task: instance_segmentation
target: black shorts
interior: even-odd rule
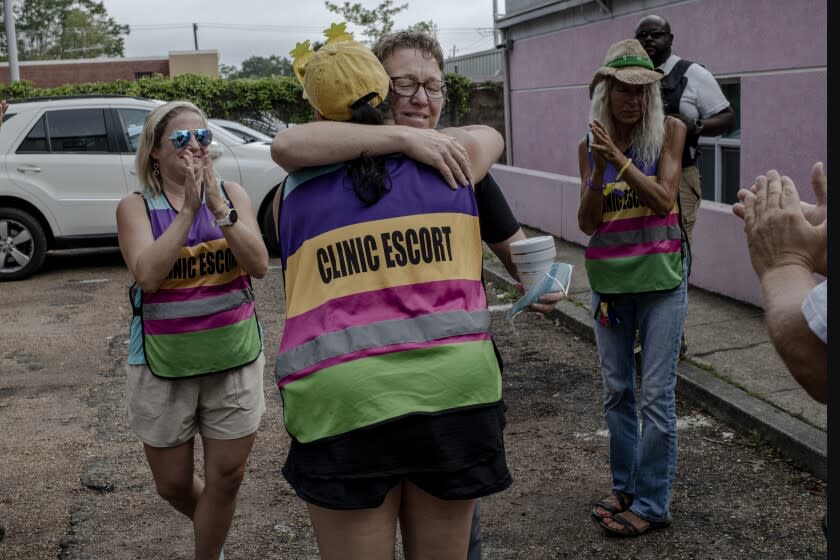
[[[409,480],[428,493],[441,499],[476,499],[505,489],[513,483],[507,466],[502,433],[504,426],[504,402],[435,414],[414,414],[374,426],[308,444],[302,444],[293,440],[282,472],[299,497],[309,503],[331,509],[362,509],[378,507],[382,504],[388,491],[402,481]]]

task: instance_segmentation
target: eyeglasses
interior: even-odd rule
[[[181,130],[175,130],[170,137],[170,139],[175,148],[180,149],[186,148],[190,141],[190,136],[194,135],[198,143],[202,146],[208,146],[212,140],[212,131],[206,128],[199,128],[201,129]]]
[[[446,82],[441,80],[430,80],[426,82],[421,82],[409,77],[395,77],[391,76],[391,90],[397,95],[407,97],[413,97],[418,91],[422,84],[427,97],[431,99],[440,99],[445,97],[447,89]]]
[[[654,30],[650,31],[640,31],[635,34],[635,38],[640,41],[641,41],[649,37],[655,40],[659,39],[668,34],[668,32],[663,30]]]

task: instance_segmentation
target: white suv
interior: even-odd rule
[[[23,279],[35,273],[42,266],[47,250],[116,245],[116,206],[120,199],[139,187],[134,167],[135,153],[145,116],[162,101],[124,96],[70,96],[29,99],[11,102],[0,131],[0,281]],[[276,236],[269,233],[274,229],[271,209],[274,192],[287,173],[270,158],[270,145],[259,142],[249,143],[210,122],[213,138],[210,148],[218,177],[241,184],[249,193],[269,249],[276,253]]]

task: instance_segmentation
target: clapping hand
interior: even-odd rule
[[[733,206],[733,212],[744,220],[751,261],[756,272],[760,278],[769,270],[786,266],[802,266],[810,271],[826,274],[826,223],[824,218],[818,225],[812,225],[811,220],[820,218],[817,208],[824,208],[824,196],[818,194],[818,206],[810,205],[810,220],[806,215],[795,185],[788,176],[780,176],[776,170],[769,170],[767,174],[758,176],[750,189],[739,191],[740,203]],[[827,185],[820,164],[813,166],[812,181],[815,191]]]
[[[624,157],[611,138],[603,124],[597,120],[593,120],[590,124],[590,129],[592,133],[592,140],[589,145],[590,150],[593,156],[594,166],[593,172],[603,172],[606,168],[608,162],[614,163],[623,161]]]
[[[183,187],[185,199],[183,208],[189,208],[195,215],[202,204],[203,192],[203,167],[202,162],[199,156],[195,156],[190,150],[182,150],[178,156],[180,161],[183,165],[184,173],[184,182]]]

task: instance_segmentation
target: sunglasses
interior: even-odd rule
[[[197,142],[202,146],[208,146],[212,140],[212,131],[206,128],[199,128],[201,129],[183,130],[175,130],[170,137],[170,139],[175,148],[180,149],[187,147],[190,141],[190,136],[194,135]]]
[[[640,31],[635,34],[635,38],[640,41],[641,41],[649,37],[655,40],[659,39],[668,34],[668,32],[663,30],[655,30],[651,31]]]

